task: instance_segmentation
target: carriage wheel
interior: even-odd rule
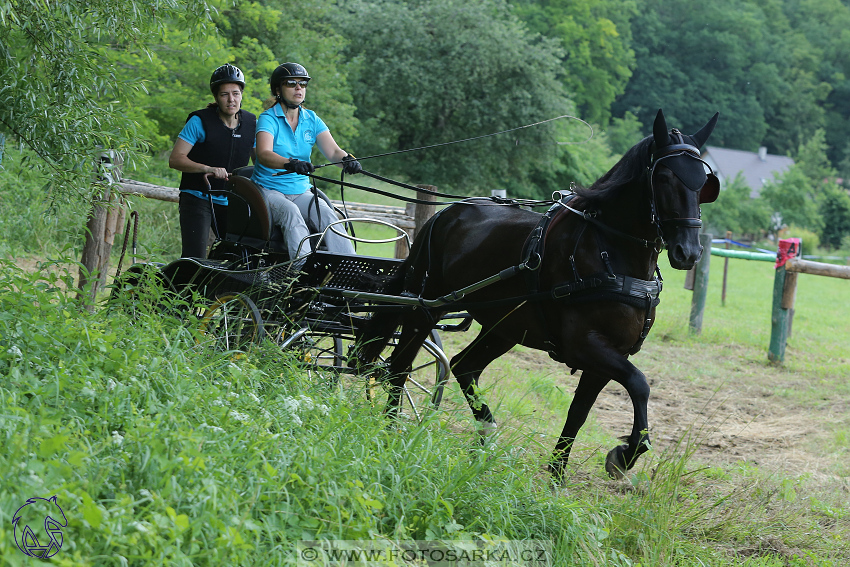
[[[309,377],[314,374],[331,377],[331,383],[336,384],[339,380],[339,373],[346,371],[344,345],[343,339],[337,336],[320,333],[314,333],[307,327],[302,327],[291,333],[284,328],[274,338],[275,342],[283,349],[289,352],[295,353],[295,359],[303,365]]]
[[[245,295],[236,293],[219,296],[214,304],[205,310],[202,316],[199,329],[201,333],[200,343],[209,345],[220,350],[246,350],[251,343],[259,342],[265,335],[263,321],[258,309],[252,300]]]
[[[449,363],[442,349],[442,342],[436,330],[432,330],[430,337],[423,344],[403,387],[400,415],[402,419],[414,420],[418,423],[422,422],[430,411],[438,409],[442,399],[445,383],[448,377]],[[366,392],[367,397],[375,406],[385,407],[387,399],[387,375],[379,370],[368,377]],[[397,345],[398,333],[388,345],[389,352]]]

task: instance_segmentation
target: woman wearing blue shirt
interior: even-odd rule
[[[339,147],[324,122],[312,111],[302,107],[310,77],[304,67],[296,63],[284,63],[277,67],[270,77],[271,93],[275,100],[274,105],[259,116],[256,131],[256,160],[252,179],[263,191],[268,201],[274,223],[280,227],[285,237],[290,258],[293,259],[310,252],[308,241],[299,251],[299,246],[309,233],[305,219],[309,218],[319,231],[338,218],[333,208],[321,199],[314,199],[308,174],[316,168],[309,162],[312,149],[315,144],[330,162],[340,162],[344,173],[353,174],[362,171],[359,162]],[[354,248],[350,240],[329,230],[324,239],[331,253],[354,254]],[[279,176],[282,170],[288,173]],[[317,201],[319,210],[317,215],[316,206]]]
[[[222,194],[230,171],[247,165],[253,153],[256,120],[254,114],[241,110],[242,94],[245,84],[244,73],[234,65],[226,64],[217,68],[210,77],[210,89],[216,101],[205,108],[191,113],[173,148],[169,161],[170,167],[182,172],[180,186],[179,209],[182,244],[182,257],[206,257],[210,228],[216,229],[218,236],[225,234],[227,200]],[[209,186],[204,177],[210,173]]]

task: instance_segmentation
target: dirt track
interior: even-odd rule
[[[836,442],[836,438],[850,429],[850,403],[845,396],[819,396],[812,391],[811,378],[766,364],[766,353],[735,346],[684,345],[658,339],[648,342],[633,361],[647,376],[652,390],[649,403],[649,417],[653,447],[659,452],[677,441],[690,430],[697,444],[694,460],[709,465],[728,465],[738,462],[746,462],[768,472],[774,471],[827,480],[850,474],[846,443]],[[573,392],[578,376],[570,376],[566,367],[549,359],[545,354],[532,351],[514,351],[504,357],[510,367],[488,369],[480,380],[485,389],[491,379],[498,382],[498,396],[522,390],[522,375],[549,375],[564,391]],[[612,382],[602,391],[589,417],[616,438],[630,432],[633,418],[632,406],[625,389]],[[566,415],[549,413],[540,422],[549,422],[546,444],[553,443],[563,425]],[[523,427],[521,417],[512,419],[511,427]],[[580,433],[576,443],[590,450]],[[455,344],[446,346],[451,352]],[[605,451],[612,447],[598,448]]]

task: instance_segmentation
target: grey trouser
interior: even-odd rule
[[[316,209],[316,200],[312,192],[308,191],[296,195],[284,194],[280,192],[260,187],[266,198],[270,208],[273,223],[280,227],[287,245],[289,256],[293,260],[310,252],[310,242],[304,240],[310,233],[304,218],[309,218],[310,222],[321,232],[332,222],[338,220],[337,212],[322,199],[318,198],[319,210],[318,216]],[[355,254],[352,241],[337,234],[329,229],[325,235],[324,240],[329,252],[339,254]],[[344,232],[343,224],[332,227],[340,232]]]

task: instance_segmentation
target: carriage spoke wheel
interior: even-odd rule
[[[338,384],[340,371],[345,369],[344,341],[341,337],[318,333],[313,333],[308,327],[302,327],[290,333],[283,327],[274,339],[284,350],[294,353],[297,361],[304,369],[309,377],[318,376],[328,378],[333,385]]]
[[[206,309],[202,316],[199,329],[201,334],[199,342],[212,346],[217,349],[226,351],[233,350],[246,350],[250,344],[258,342],[265,336],[263,320],[258,309],[252,300],[245,295],[236,293],[219,296],[213,305]]]
[[[399,409],[399,417],[404,420],[412,420],[420,424],[431,411],[438,409],[442,399],[444,386],[448,376],[448,362],[442,350],[442,343],[435,329],[426,341],[413,363],[412,370],[407,374],[401,395],[401,403]],[[382,358],[380,367],[368,377],[366,388],[366,397],[377,407],[385,408],[388,399],[389,379],[386,369],[386,362]],[[387,347],[391,349],[396,346],[398,336],[396,336]]]

